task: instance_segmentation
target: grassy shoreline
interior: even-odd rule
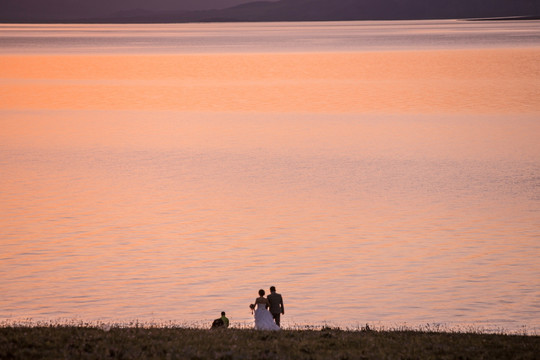
[[[172,359],[538,359],[540,355],[540,336],[446,332],[412,331],[351,331],[334,328],[324,328],[320,330],[284,330],[275,332],[240,329],[211,330],[173,327],[113,327],[109,329],[85,326],[52,325],[28,327],[22,326],[10,326],[0,327],[0,359]]]

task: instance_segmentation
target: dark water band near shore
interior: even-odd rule
[[[48,326],[44,327],[0,327],[0,359],[25,359],[38,358],[42,359],[77,358],[93,359],[114,358],[243,359],[455,359],[536,359],[540,343],[540,336],[469,333],[451,333],[423,331],[344,331],[337,328],[323,328],[319,330],[287,330],[276,332],[241,329],[211,330],[180,328],[146,328],[136,327],[103,329],[83,326]]]

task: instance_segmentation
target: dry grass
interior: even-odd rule
[[[277,332],[257,331],[249,329],[208,330],[169,326],[153,327],[102,327],[83,325],[51,325],[44,326],[0,326],[0,359],[223,359],[538,359],[540,355],[540,336],[428,331],[424,330],[362,331],[347,331],[328,327],[317,330],[284,330]]]

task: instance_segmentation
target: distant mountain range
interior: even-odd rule
[[[196,11],[214,9],[220,9],[235,6],[253,0],[0,0],[0,21],[17,21],[28,22],[61,20],[66,21],[74,21],[78,19],[87,19],[96,18],[100,19],[113,18],[127,18],[137,15],[167,12]]]
[[[206,22],[259,21],[328,21],[351,20],[401,20],[424,19],[475,18],[525,16],[540,16],[540,0],[282,0],[278,1],[212,0],[185,0],[181,9],[175,9],[173,0],[156,0],[156,4],[161,4],[161,8],[156,6],[151,10],[144,7],[149,2],[144,0],[109,0],[109,7],[97,6],[104,3],[95,0],[91,1],[75,0],[2,0],[0,7],[0,22],[86,22],[145,23]],[[211,9],[219,5],[223,8]]]

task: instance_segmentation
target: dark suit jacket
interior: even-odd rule
[[[272,293],[267,296],[267,298],[270,303],[270,307],[269,311],[274,314],[279,314],[283,312],[284,310],[283,300],[281,294],[276,293]]]

